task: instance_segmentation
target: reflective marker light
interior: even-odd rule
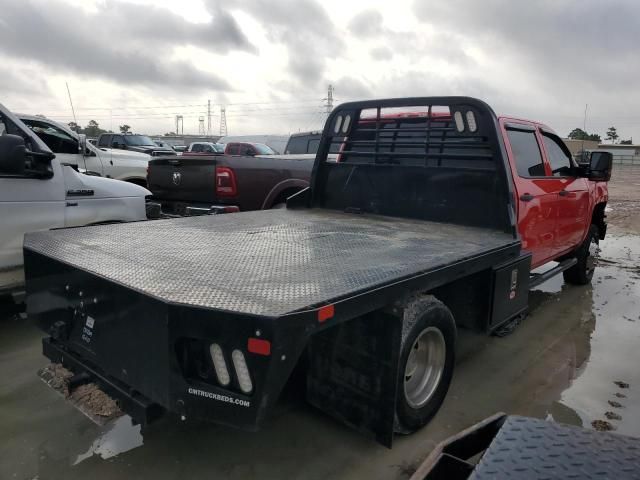
[[[335,123],[334,128],[334,133],[338,134],[340,131],[342,123],[342,116],[338,116]]]
[[[456,111],[454,114],[454,119],[457,131],[461,133],[464,131],[465,127],[464,125],[462,113],[460,111]]]
[[[245,358],[241,351],[236,349],[232,353],[232,359],[240,388],[243,392],[249,394],[252,390],[252,384]]]
[[[213,363],[218,380],[221,385],[225,386],[229,385],[230,381],[230,377],[221,347],[217,344],[213,343],[210,347],[210,352]]]
[[[473,111],[470,110],[466,112],[466,118],[469,129],[472,132],[476,132],[477,128],[477,125],[475,115]]]
[[[347,133],[350,125],[351,120],[351,116],[350,115],[346,115],[343,122],[342,131],[343,133]]]

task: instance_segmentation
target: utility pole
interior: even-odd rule
[[[334,90],[333,85],[329,84],[327,93],[327,97],[322,100],[326,102],[324,106],[325,106],[327,119],[333,108],[333,94]]]
[[[211,136],[212,131],[211,116],[211,101],[209,98],[207,106],[208,107],[207,112],[207,136]]]
[[[220,136],[226,136],[227,134],[226,110],[226,106],[221,106],[220,109],[220,128],[219,132]]]
[[[183,116],[181,115],[176,115],[176,135],[181,135],[180,130],[182,130],[182,135],[184,134],[183,121]]]

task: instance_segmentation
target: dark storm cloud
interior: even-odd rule
[[[158,85],[199,88],[228,89],[229,85],[217,75],[202,71],[185,62],[168,60],[162,57],[159,47],[191,44],[223,52],[233,49],[253,50],[231,16],[218,10],[214,11],[214,20],[209,24],[191,24],[167,11],[152,7],[110,2],[98,5],[98,13],[87,13],[62,3],[0,0],[0,52],[19,60],[34,61],[54,71],[69,71],[84,75],[144,85]]]
[[[14,68],[6,67],[0,58],[0,91],[3,97],[7,97],[13,95],[45,96],[49,93],[49,89],[46,83],[39,76],[39,72],[32,69]]]
[[[377,35],[381,33],[383,29],[383,18],[381,13],[377,10],[369,9],[361,12],[354,16],[350,21],[348,25],[349,31],[356,36],[363,37],[368,37]]]
[[[446,2],[414,2],[414,12],[418,18],[437,27],[450,30],[478,44],[495,55],[524,66],[533,74],[543,76],[555,83],[566,83],[571,81],[600,85],[615,73],[625,73],[614,80],[628,83],[632,70],[637,76],[640,65],[637,61],[636,45],[640,26],[640,3],[635,0],[615,0],[604,2],[597,0],[584,0],[580,2],[561,0],[544,0],[533,2],[486,0],[482,2],[473,2],[461,0],[450,0]]]
[[[297,89],[315,91],[325,82],[324,73],[328,61],[334,60],[344,46],[341,37],[322,5],[314,0],[230,0],[223,3],[212,0],[208,2],[214,10],[222,4],[227,8],[240,10],[252,16],[266,30],[269,40],[285,46],[288,53],[289,71],[297,82]]]

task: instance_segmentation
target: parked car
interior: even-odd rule
[[[0,104],[0,291],[5,292],[17,288],[22,282],[22,249],[23,237],[26,232],[101,223],[145,220],[145,198],[151,192],[137,185],[78,173],[75,161],[83,157],[79,152],[81,145],[77,137],[42,118],[20,115],[30,124],[26,124],[18,117]],[[55,154],[48,145],[57,149]]]
[[[184,145],[174,145],[173,147],[174,151],[175,151],[179,154],[183,153],[188,147]]]
[[[99,148],[87,141],[84,135],[74,132],[64,125],[44,117],[22,114],[17,114],[21,121],[31,129],[49,148],[57,157],[61,163],[75,166],[84,173],[131,182],[146,187],[146,178],[148,163],[151,157],[147,154],[134,151],[128,151],[106,148]]]
[[[316,154],[322,134],[322,131],[311,131],[309,132],[304,132],[293,134],[290,137],[284,150],[284,154]]]
[[[289,135],[230,135],[219,138],[217,142],[221,144],[236,143],[259,143],[267,145],[277,154],[280,154],[285,151],[285,147],[289,139]]]
[[[217,143],[211,142],[192,142],[188,147],[182,154],[197,155],[219,155],[223,154],[225,150],[225,146]]]
[[[123,225],[104,238],[101,228],[28,234],[25,241],[29,314],[48,336],[42,345],[46,357],[110,392],[133,418],[144,424],[169,411],[192,421],[210,421],[254,431],[263,423],[295,368],[306,375],[305,393],[310,404],[390,447],[395,433],[410,434],[429,422],[444,401],[454,370],[458,327],[489,333],[512,328],[527,310],[529,288],[563,272],[566,282],[580,285],[590,283],[606,231],[605,209],[613,156],[595,151],[587,168],[576,164],[559,136],[542,123],[497,116],[486,103],[469,97],[416,97],[348,103],[335,108],[328,119],[314,165],[310,187],[288,199],[287,209]],[[422,115],[384,117],[385,109],[425,108]],[[209,173],[208,181],[232,192],[232,176]],[[338,145],[339,161],[328,158],[332,143]],[[531,270],[551,262],[550,269],[536,276]],[[100,300],[82,308],[81,295]],[[437,105],[440,114],[428,114]]]
[[[175,149],[165,147],[160,147],[154,143],[150,137],[144,135],[134,134],[126,134],[104,133],[98,137],[97,144],[98,148],[109,148],[133,151],[144,153],[153,156],[176,155]]]
[[[232,142],[225,144],[224,153],[226,155],[257,156],[255,155],[276,155],[276,152],[272,148],[265,144],[259,143],[235,142]]]
[[[296,155],[303,154],[316,154],[318,149],[322,133],[321,131],[312,131],[308,132],[304,132],[292,134],[284,150],[285,154],[292,154]],[[338,150],[339,146],[335,145],[332,145],[329,153],[338,154]],[[385,115],[386,118],[399,116],[397,115]]]

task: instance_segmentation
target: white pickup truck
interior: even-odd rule
[[[73,131],[66,126],[44,117],[22,114],[15,115],[32,130],[49,148],[56,156],[62,164],[76,165],[86,173],[131,182],[145,187],[148,162],[152,157],[148,154],[134,151],[108,148],[100,148],[86,141],[86,137]]]
[[[47,132],[47,136],[35,134],[37,128],[51,128],[36,122],[46,122],[38,117],[24,117],[33,121],[29,127],[0,103],[0,293],[14,292],[23,282],[22,263],[22,249],[23,237],[26,232],[103,223],[146,220],[145,197],[151,194],[147,189],[135,184],[80,173],[73,160],[83,156],[76,153],[82,142],[62,130],[56,130],[60,135]],[[46,143],[54,144],[54,138],[58,138],[57,153],[53,153]]]

